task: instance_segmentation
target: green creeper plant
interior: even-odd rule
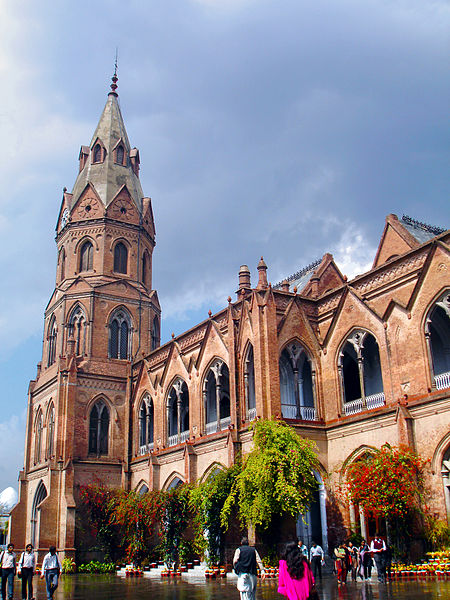
[[[235,479],[220,514],[221,525],[226,530],[233,510],[237,507],[241,522],[252,526],[267,529],[275,515],[287,514],[295,517],[306,512],[313,499],[313,493],[318,487],[313,471],[318,469],[318,463],[315,443],[301,437],[283,421],[272,419],[257,421],[253,426],[254,436],[253,440],[254,448],[244,459],[242,469]]]

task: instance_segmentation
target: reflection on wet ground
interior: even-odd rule
[[[234,582],[214,581],[207,582],[201,581],[192,582],[167,580],[157,581],[144,578],[123,578],[116,576],[73,575],[63,577],[54,598],[58,600],[185,600],[239,600],[239,595]],[[318,586],[321,600],[450,600],[450,581],[398,582],[379,584],[375,581],[368,583],[350,583],[338,589],[335,578],[327,577]],[[277,583],[273,580],[258,582],[257,600],[281,600],[282,596],[277,593]],[[44,582],[34,578],[36,600],[45,600],[46,596]],[[20,582],[16,578],[14,598],[20,597]]]

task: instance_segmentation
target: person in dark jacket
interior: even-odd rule
[[[261,571],[261,576],[264,577],[264,567],[258,553],[254,547],[249,546],[248,537],[243,537],[241,541],[240,547],[236,549],[233,559],[233,564],[234,570],[238,577],[237,588],[240,592],[240,596],[241,600],[255,600],[256,596],[257,570],[257,564]]]

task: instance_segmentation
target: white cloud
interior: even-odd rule
[[[14,414],[5,421],[0,422],[0,437],[1,441],[0,448],[0,491],[9,486],[14,487],[17,491],[18,487],[18,471],[23,468],[24,452],[24,447],[26,416],[26,411],[23,411],[20,415]]]

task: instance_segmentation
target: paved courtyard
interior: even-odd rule
[[[156,581],[144,578],[128,579],[112,576],[79,575],[81,576],[67,576],[62,579],[54,600],[225,600],[239,600],[239,595],[233,583],[218,581],[191,583],[183,581]],[[430,600],[446,600],[450,598],[450,581],[402,582],[381,585],[376,582],[349,584],[339,590],[334,578],[326,577],[319,587],[321,600]],[[259,582],[257,600],[281,600],[282,596],[278,595],[276,580]],[[43,582],[35,578],[35,600],[45,600],[46,596]],[[20,582],[16,580],[14,598],[20,598]]]

